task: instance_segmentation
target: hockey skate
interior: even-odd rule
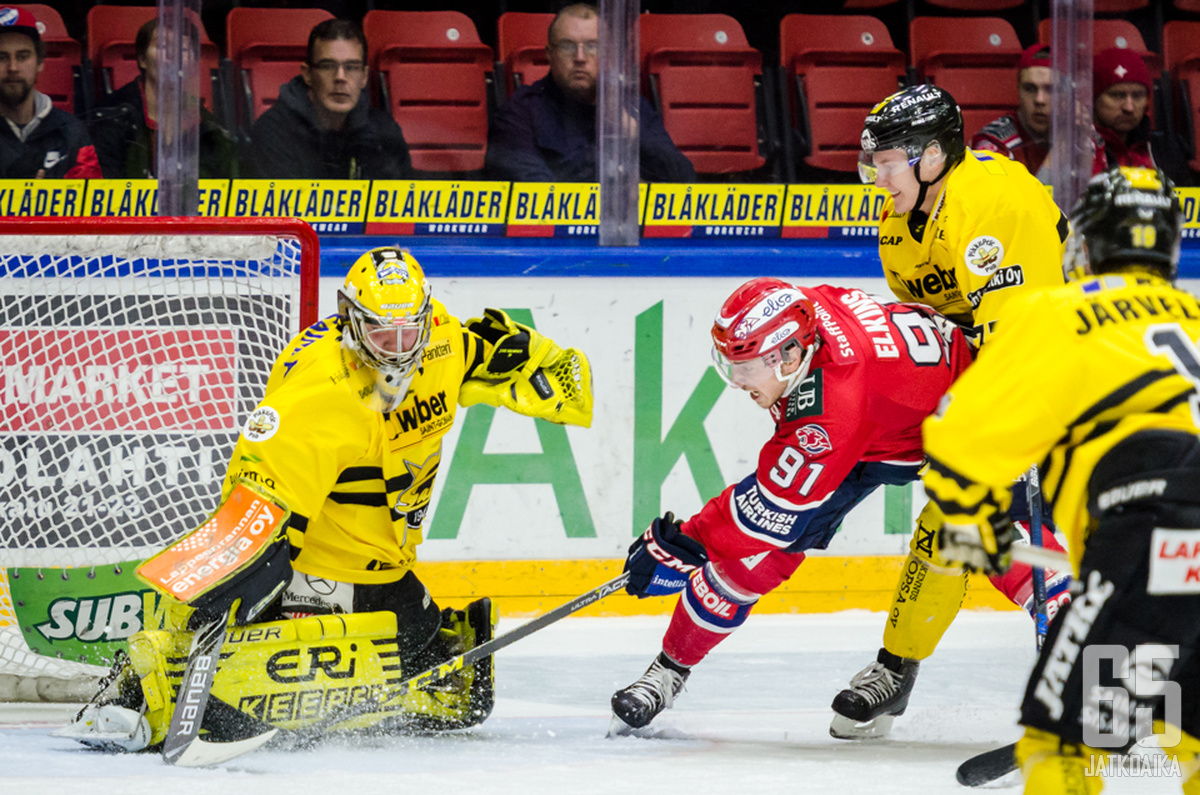
[[[679,666],[660,653],[641,677],[629,686],[614,693],[611,700],[613,715],[608,736],[625,736],[645,727],[662,711],[673,706],[674,700],[683,689],[690,671]]]
[[[841,691],[835,698],[832,705],[835,715],[830,727],[830,735],[840,739],[878,739],[888,735],[895,717],[904,713],[918,673],[919,661],[901,658],[880,648],[877,660],[852,678],[848,689]]]

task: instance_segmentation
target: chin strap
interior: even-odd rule
[[[953,165],[943,153],[943,166],[941,172],[933,179],[929,181],[925,181],[921,179],[920,171],[921,163],[920,159],[913,167],[914,174],[920,186],[920,188],[913,210],[920,210],[924,203],[926,198],[928,189],[944,177]]]
[[[807,375],[819,343],[814,342],[806,351],[797,370],[788,376],[781,373],[782,361],[774,367],[774,376],[781,382],[785,384],[785,388],[782,397],[786,397],[791,394]]]

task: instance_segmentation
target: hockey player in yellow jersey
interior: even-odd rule
[[[229,633],[202,730],[236,736],[246,723],[309,731],[383,724],[426,729],[463,728],[483,721],[493,706],[490,656],[431,687],[393,698],[387,687],[491,638],[495,618],[489,599],[482,599],[461,610],[441,610],[413,570],[445,438],[461,407],[483,402],[554,422],[590,426],[592,407],[590,368],[583,352],[559,345],[494,308],[463,324],[436,299],[420,266],[408,252],[386,246],[365,252],[352,266],[338,297],[338,314],[308,327],[290,342],[273,365],[263,399],[245,420],[224,481],[223,498],[243,482],[265,491],[291,511],[285,530],[292,566],[275,580],[225,585],[255,590],[241,595],[243,605],[281,588],[283,593],[243,633]],[[169,695],[178,687],[179,657],[186,657],[194,622],[180,606],[162,631],[140,633],[129,642],[139,687],[125,682],[113,709],[81,718],[101,726],[146,713],[136,741],[106,743],[124,748],[162,741],[173,708]],[[121,734],[110,725],[101,738]]]
[[[1161,744],[1170,754],[1161,771],[1182,777],[1184,793],[1200,793],[1200,574],[1200,392],[1200,302],[1175,287],[1181,220],[1178,200],[1162,172],[1124,167],[1094,176],[1071,214],[1072,231],[1064,266],[1072,283],[1013,301],[999,315],[1000,332],[945,397],[941,411],[923,424],[929,467],[925,488],[946,514],[941,554],[987,572],[1009,567],[1014,533],[1006,514],[1011,480],[1031,461],[1041,461],[1044,489],[1059,527],[1067,533],[1077,576],[1075,597],[1052,625],[1025,692],[1021,713],[1025,734],[1016,747],[1028,794],[1089,795],[1101,791],[1103,771],[1139,762],[1121,755],[1135,744]]]
[[[864,120],[859,175],[886,192],[879,229],[879,254],[887,283],[900,301],[928,304],[961,326],[979,344],[986,345],[993,335],[997,314],[1006,303],[1028,291],[1062,284],[1061,259],[1068,224],[1045,187],[1019,163],[990,152],[975,152],[964,147],[962,114],[952,96],[935,85],[917,85],[883,99]],[[896,585],[878,657],[834,698],[831,734],[848,740],[887,734],[893,717],[904,713],[921,661],[931,655],[962,604],[967,583],[962,569],[938,558],[936,538],[942,523],[936,506],[927,505],[918,519],[909,554]],[[991,582],[1010,600],[1033,613],[1035,609],[1030,568],[1022,566]],[[1069,595],[1067,574],[1048,572],[1046,613],[1053,613]],[[1022,493],[1013,516],[1027,533],[1028,507]],[[1042,532],[1043,544],[1059,548],[1051,532]]]

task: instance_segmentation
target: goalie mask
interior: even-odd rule
[[[339,313],[343,322],[342,344],[356,392],[368,406],[381,412],[393,411],[404,400],[430,338],[432,309],[430,287],[420,266],[409,252],[390,247],[381,247],[365,252],[352,266],[343,287],[338,294]]]
[[[1147,267],[1172,282],[1177,276],[1182,221],[1180,203],[1168,178],[1158,169],[1119,167],[1098,174],[1092,178],[1072,211],[1070,218],[1071,231],[1064,256],[1063,268],[1066,279],[1075,280],[1132,266]]]
[[[806,375],[817,346],[815,306],[796,286],[774,278],[756,278],[745,283],[726,299],[716,317],[711,332],[713,343],[712,356],[718,373],[731,387],[740,388],[762,382],[763,378],[771,374],[785,385],[784,395],[789,394]],[[783,363],[793,361],[798,357],[801,363],[797,370],[787,375],[782,374]]]

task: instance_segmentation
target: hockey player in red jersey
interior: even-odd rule
[[[682,592],[657,658],[641,678],[612,695],[613,734],[644,727],[680,693],[692,667],[746,620],[757,599],[787,581],[805,559],[805,550],[826,548],[846,514],[880,485],[915,481],[923,461],[921,425],[950,385],[972,360],[972,349],[958,327],[928,307],[914,304],[886,304],[859,290],[825,286],[799,288],[775,278],[757,278],[743,284],[723,304],[711,329],[716,367],[731,387],[745,390],[757,405],[770,411],[777,428],[760,452],[757,469],[713,498],[694,517],[680,523],[668,512],[632,544],[626,565],[629,593],[639,597]]]

